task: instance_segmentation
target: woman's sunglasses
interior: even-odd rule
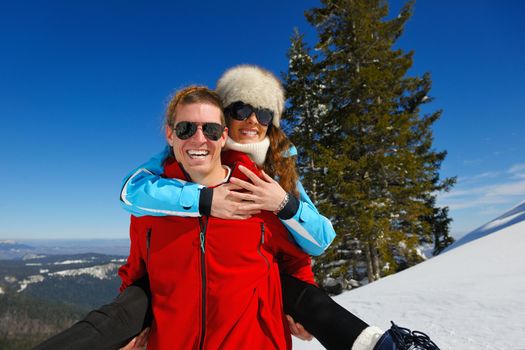
[[[274,114],[272,110],[261,108],[255,108],[250,105],[245,103],[241,101],[238,101],[231,104],[224,109],[224,111],[227,116],[240,121],[246,120],[253,113],[255,113],[257,119],[260,124],[266,126],[270,124],[273,119]]]
[[[182,140],[185,140],[193,136],[197,131],[200,125],[203,133],[206,138],[212,141],[216,141],[220,139],[226,126],[220,125],[222,124],[207,122],[209,123],[199,123],[183,121],[176,124],[174,128],[173,128],[177,137]]]

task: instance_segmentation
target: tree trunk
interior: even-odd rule
[[[366,243],[364,248],[365,252],[367,268],[367,274],[369,283],[373,282],[374,280],[373,268],[371,251],[370,250],[370,243]]]
[[[311,192],[310,192],[312,196],[312,200],[314,204],[317,204],[318,197],[317,194],[317,180],[314,179],[314,181],[312,181],[312,187]],[[313,173],[315,170],[315,164],[313,159],[310,159],[310,168]]]
[[[369,241],[366,246],[365,249],[367,264],[367,271],[369,282],[372,282],[378,280],[380,276],[379,269],[379,260],[378,251],[375,246],[374,242]]]
[[[372,260],[374,275],[374,280],[379,280],[380,278],[380,267],[378,250],[375,246],[375,245],[372,244],[371,246],[372,256]]]

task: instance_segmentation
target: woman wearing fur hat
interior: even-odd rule
[[[162,162],[168,155],[166,150],[135,170],[125,179],[121,194],[121,200],[124,208],[134,215],[163,215],[194,216],[209,215],[227,219],[243,219],[262,210],[274,212],[288,229],[299,246],[310,255],[319,255],[329,246],[335,235],[331,222],[319,213],[298,180],[295,162],[297,151],[280,128],[280,119],[284,106],[284,93],[281,83],[272,73],[256,66],[240,65],[227,70],[218,81],[216,90],[223,104],[229,130],[229,137],[224,149],[245,152],[263,171],[263,180],[247,169],[241,171],[249,178],[250,182],[231,177],[229,185],[212,190],[195,184],[160,178]],[[310,331],[327,349],[379,350],[388,349],[403,349],[395,345],[393,339],[401,330],[394,325],[387,333],[370,326],[334,302],[323,290],[286,275],[281,275],[285,311],[292,316],[289,320],[291,332],[302,339],[311,339]],[[407,342],[412,336],[408,330],[401,329]]]

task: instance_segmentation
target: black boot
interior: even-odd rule
[[[439,350],[438,346],[424,333],[417,331],[410,331],[410,329],[399,327],[392,322],[392,327],[382,335],[376,344],[373,350]]]

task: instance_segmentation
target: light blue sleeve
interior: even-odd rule
[[[300,194],[299,205],[297,212],[291,219],[281,220],[293,236],[299,246],[307,253],[313,256],[321,255],[328,247],[334,239],[336,234],[331,222],[324,216],[320,214],[306,193],[300,181],[297,181],[297,188]]]
[[[136,216],[144,216],[148,215],[155,216],[176,216],[193,217],[202,216],[199,212],[199,201],[200,191],[204,186],[182,180],[176,179],[167,179],[160,176],[163,172],[163,162],[169,154],[167,146],[166,149],[153,157],[147,162],[135,169],[124,179],[120,196],[122,206],[127,211]]]

